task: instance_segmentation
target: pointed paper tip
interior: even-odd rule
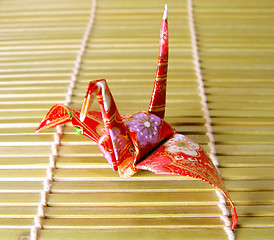
[[[41,122],[35,131],[35,133],[39,133],[42,129],[43,131],[43,127],[44,128],[46,124],[45,120],[42,120]]]
[[[168,9],[167,4],[165,4],[163,16],[163,20],[166,20],[167,18],[167,11]]]
[[[233,210],[232,219],[232,230],[236,229],[238,219],[236,209],[233,204],[232,206],[232,212]]]
[[[80,115],[80,121],[83,122],[84,122],[86,116],[85,113],[81,112]]]

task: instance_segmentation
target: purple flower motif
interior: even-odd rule
[[[157,127],[161,124],[161,119],[158,117],[152,114],[148,115],[144,113],[138,113],[134,115],[133,115],[131,119],[130,120],[126,122],[127,127],[137,133],[137,138],[141,146],[142,147],[146,146],[148,142],[154,144],[156,143],[158,139],[159,131]]]

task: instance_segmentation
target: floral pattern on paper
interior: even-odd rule
[[[98,143],[98,147],[100,151],[101,151],[108,162],[111,166],[113,169],[114,165],[114,159],[112,159],[108,146],[108,136],[105,134],[104,133],[100,139],[99,139]]]
[[[167,146],[167,151],[171,152],[172,153],[177,153],[181,152],[187,155],[194,156],[198,156],[198,152],[195,150],[199,150],[200,148],[200,146],[196,143],[194,142],[190,139],[183,135],[179,134],[175,134],[173,138],[167,141],[164,145],[166,148]]]
[[[141,164],[137,165],[137,169],[139,166],[139,169],[148,170],[153,172],[157,172],[159,174],[168,174],[172,173],[172,171],[165,167],[172,163],[172,159],[166,156],[161,156],[161,157],[149,159],[144,160]]]
[[[118,128],[112,128],[114,129],[110,129],[109,131],[113,145],[114,151],[120,153],[118,152],[122,151],[127,142],[126,138],[124,137],[126,136],[123,136]]]
[[[131,130],[135,131],[137,135],[137,138],[139,142],[142,147],[146,146],[149,143],[155,144],[157,142],[159,133],[158,127],[161,123],[161,119],[158,117],[152,114],[148,115],[144,113],[136,113],[130,120],[126,122],[127,127]]]

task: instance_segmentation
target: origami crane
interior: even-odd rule
[[[41,122],[36,132],[61,124],[71,122],[74,126],[77,132],[88,137],[97,143],[98,147],[111,166],[113,170],[118,171],[120,176],[127,179],[139,170],[148,170],[157,174],[163,174],[187,176],[207,182],[222,192],[229,202],[232,209],[232,228],[235,228],[237,223],[237,214],[234,205],[229,197],[223,181],[217,170],[208,156],[198,144],[185,136],[177,133],[175,129],[164,120],[166,96],[166,88],[168,61],[168,34],[167,9],[165,9],[161,25],[159,55],[155,81],[148,112],[138,112],[130,116],[120,115],[116,106],[109,88],[105,79],[90,81],[88,86],[83,105],[81,109],[75,107],[58,104],[52,107]],[[101,111],[90,111],[90,106],[96,97],[97,97]]]

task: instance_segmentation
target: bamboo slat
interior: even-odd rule
[[[194,20],[203,78],[212,125],[220,172],[238,211],[239,223],[235,235],[238,240],[274,239],[274,180],[273,176],[274,164],[274,89],[273,44],[274,2],[270,0],[233,1],[223,0],[193,0]],[[34,226],[34,219],[39,215],[37,207],[41,202],[54,137],[55,129],[50,129],[37,135],[34,131],[45,113],[53,104],[65,102],[74,65],[89,18],[91,0],[47,0],[43,1],[27,0],[2,0],[0,4],[0,172],[0,239],[8,240],[19,239],[29,239],[30,231]],[[206,183],[184,177],[174,176],[159,176],[143,171],[124,181],[111,169],[94,142],[77,134],[71,125],[66,123],[58,150],[54,178],[44,211],[45,215],[37,240],[112,239],[184,239],[219,240],[227,239],[218,198],[213,188]],[[208,140],[193,60],[191,40],[188,19],[187,0],[155,0],[151,1],[97,0],[94,23],[83,57],[72,98],[72,105],[80,107],[89,80],[106,78],[121,113],[128,114],[147,109],[151,95],[157,60],[159,29],[163,6],[167,2],[169,9],[170,53],[167,95],[166,120],[180,132],[195,140],[208,150]]]

